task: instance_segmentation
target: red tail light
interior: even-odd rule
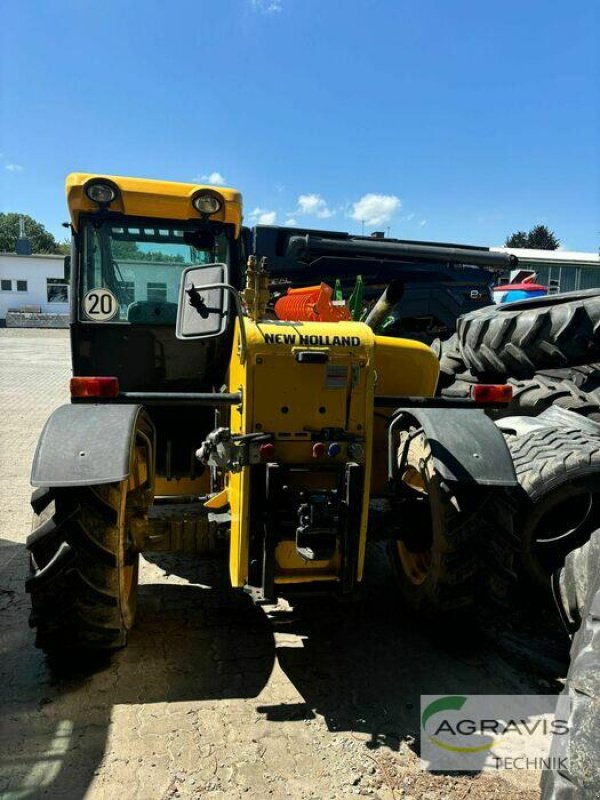
[[[119,393],[119,385],[118,378],[114,377],[75,377],[70,380],[70,392],[72,397],[89,397],[93,398],[106,397],[116,397]]]
[[[491,405],[498,404],[507,404],[511,402],[513,394],[513,387],[509,384],[475,384],[472,389],[472,398],[478,403]]]

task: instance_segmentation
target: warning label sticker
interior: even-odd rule
[[[324,388],[329,389],[345,389],[347,385],[348,375],[348,367],[345,365],[327,364],[325,371],[325,377]]]

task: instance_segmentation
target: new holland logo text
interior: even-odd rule
[[[361,339],[357,336],[352,336],[304,335],[272,333],[264,333],[265,342],[269,344],[280,344],[309,346],[322,346],[357,347],[361,345]]]

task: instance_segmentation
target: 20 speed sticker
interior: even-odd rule
[[[96,288],[87,292],[82,301],[82,308],[85,315],[90,319],[96,321],[109,321],[119,312],[119,306],[116,298],[112,292],[105,288]]]

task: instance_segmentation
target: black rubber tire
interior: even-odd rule
[[[567,556],[564,567],[558,574],[559,604],[563,615],[576,629],[571,648],[571,660],[563,693],[571,700],[571,712],[568,721],[570,732],[569,763],[568,768],[542,772],[541,787],[541,800],[578,800],[582,798],[597,799],[600,794],[600,531],[595,531],[587,543]],[[550,753],[556,758],[563,754],[561,737],[555,736]]]
[[[456,334],[454,334],[448,339],[443,341],[438,339],[431,344],[431,348],[438,357],[440,364],[440,371],[438,383],[438,394],[458,380],[470,381],[475,382],[476,378],[469,371],[463,359],[459,349]]]
[[[574,384],[567,380],[559,380],[543,375],[538,374],[534,378],[525,380],[511,380],[507,382],[513,386],[513,397],[511,402],[500,409],[495,409],[489,413],[495,419],[499,419],[509,416],[537,416],[547,409],[555,405],[575,412],[600,423],[600,404],[596,398],[580,389]]]
[[[600,363],[594,363],[570,367],[565,369],[547,370],[542,371],[542,374],[555,379],[562,380],[569,380],[580,389],[591,395],[600,403]]]
[[[37,524],[27,541],[30,557],[30,576],[25,587],[31,595],[31,609],[30,625],[36,628],[36,645],[50,655],[57,655],[76,650],[117,648],[125,645],[134,620],[138,565],[138,555],[127,540],[125,510],[121,495],[127,488],[121,484],[108,484],[103,486],[68,489],[62,488],[45,490],[46,507],[37,518]],[[34,493],[31,506],[40,510],[40,498]]]
[[[389,541],[388,553],[400,593],[407,605],[419,616],[438,629],[462,625],[466,619],[473,620],[483,605],[508,605],[516,579],[513,567],[517,544],[513,531],[514,502],[503,490],[461,485],[448,487],[433,467],[428,444],[423,433],[405,434],[401,435],[399,460],[403,465],[403,480],[407,488],[402,517],[405,533],[402,539]],[[429,563],[421,565],[418,553],[424,554]],[[423,492],[408,487],[421,483]]]
[[[468,399],[472,397],[472,391],[475,384],[475,381],[468,380],[458,377],[451,384],[441,389],[438,393],[439,396],[458,399]]]
[[[568,552],[586,542],[591,533],[600,523],[600,434],[596,437],[574,428],[557,430],[550,427],[531,431],[521,436],[505,435],[522,491],[521,507],[517,515],[517,532],[520,538],[519,571],[527,590],[536,589],[541,597],[549,598],[551,576],[563,563]]]
[[[562,368],[597,360],[600,355],[600,290],[591,290],[544,297],[510,304],[487,307],[460,317],[457,323],[457,340],[464,363],[476,374],[490,373],[505,377],[526,378],[545,368]]]

